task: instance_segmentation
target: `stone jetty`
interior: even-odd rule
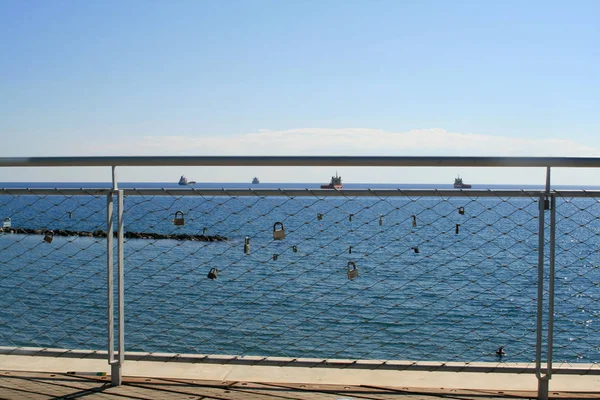
[[[227,241],[227,238],[219,235],[212,235],[178,234],[167,234],[143,232],[125,232],[123,237],[130,239],[149,239],[156,240],[160,239],[185,240],[211,242],[218,242]],[[0,228],[4,233],[21,234],[29,234],[44,235],[48,232],[52,232],[54,237],[65,236],[98,237],[107,237],[107,232],[103,230],[89,231],[77,231],[58,229],[54,230],[44,229],[38,229],[18,228]],[[117,237],[117,232],[114,232],[114,236]]]

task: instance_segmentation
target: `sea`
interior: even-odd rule
[[[395,197],[359,196],[208,196],[172,194],[166,191],[164,195],[129,195],[125,197],[124,231],[170,234],[197,234],[226,237],[227,241],[206,241],[126,238],[124,245],[125,295],[125,347],[127,351],[325,358],[433,361],[486,361],[531,362],[535,357],[539,273],[543,278],[543,343],[548,339],[550,215],[544,217],[545,270],[539,272],[539,217],[538,196],[403,196]],[[85,232],[106,230],[106,197],[63,194],[0,195],[0,218],[13,227],[40,229],[40,235],[0,234],[0,346],[104,350],[107,346],[107,306],[106,239],[98,236],[53,236],[58,229]],[[597,197],[557,197],[553,355],[554,362],[587,363],[600,361],[600,256],[600,204]],[[111,188],[110,183],[70,182],[0,182],[0,189]],[[195,188],[317,189],[320,184],[276,183],[196,183]],[[448,185],[344,184],[344,189],[452,189]],[[182,188],[175,183],[118,183],[121,189]],[[474,185],[474,190],[543,190],[543,186]],[[599,187],[553,187],[553,189],[595,190]],[[274,240],[274,232],[283,228],[285,239]],[[501,359],[495,352],[502,345],[506,354]],[[207,278],[211,270],[217,279]]]

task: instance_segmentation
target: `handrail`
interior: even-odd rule
[[[140,166],[324,166],[347,167],[544,167],[595,168],[600,167],[600,158],[590,157],[438,157],[428,156],[424,157],[364,156],[113,156],[106,157],[6,157],[0,158],[0,167],[65,167],[80,166],[84,167],[125,166],[131,167]]]

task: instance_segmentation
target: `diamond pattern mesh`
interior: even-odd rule
[[[125,201],[125,345],[127,351],[300,357],[433,361],[497,361],[496,348],[506,346],[503,361],[532,361],[535,357],[539,230],[538,193],[406,191],[201,191],[187,190],[127,190]],[[106,239],[99,231],[106,229],[106,193],[57,191],[52,194],[21,193],[0,195],[0,217],[10,218],[10,225],[0,237],[0,294],[0,336],[3,345],[89,349],[106,349]],[[597,316],[599,206],[596,198],[557,194],[556,287],[554,360],[569,362],[598,362]],[[47,230],[54,233],[51,243],[45,240]]]

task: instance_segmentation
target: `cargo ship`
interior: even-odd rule
[[[455,178],[454,184],[454,188],[458,188],[460,189],[465,188],[469,188],[473,187],[469,184],[463,183],[462,177],[461,179],[459,175],[459,177]]]
[[[342,187],[342,177],[338,175],[336,171],[336,175],[331,177],[331,182],[328,184],[320,185],[321,189],[341,189]]]

